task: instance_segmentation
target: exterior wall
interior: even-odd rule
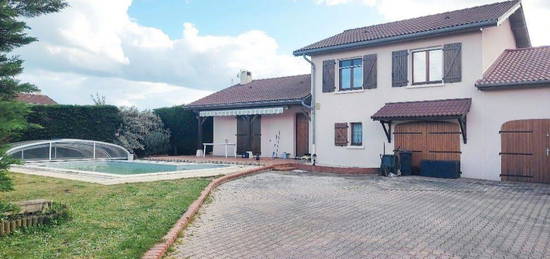
[[[283,114],[275,115],[261,115],[261,157],[271,157],[274,151],[274,146],[276,142],[276,136],[280,131],[279,151],[278,149],[280,155],[284,152],[290,153],[290,157],[294,157],[295,151],[295,137],[296,113],[301,112],[302,109],[298,106],[290,106]],[[227,140],[230,143],[236,143],[237,121],[235,117],[214,117],[214,143],[223,143]],[[225,155],[224,146],[215,146],[213,152],[214,155],[219,156]],[[231,147],[228,152],[232,154],[233,150]]]
[[[378,57],[378,81],[376,89],[328,93],[322,93],[322,72],[317,73],[315,79],[318,106],[317,115],[317,159],[318,165],[350,167],[379,167],[381,154],[385,144],[386,152],[393,150],[393,143],[388,143],[381,125],[378,121],[372,121],[370,117],[387,102],[394,102],[462,98],[472,98],[472,104],[467,121],[468,144],[461,143],[463,177],[480,178],[498,180],[500,172],[500,140],[499,129],[504,122],[517,119],[550,118],[550,88],[487,92],[479,91],[474,85],[476,80],[480,79],[485,68],[506,48],[513,48],[507,35],[510,29],[509,24],[505,22],[501,26],[483,31],[426,40],[412,41],[410,42],[315,56],[311,58],[320,72],[322,68],[322,61],[330,59],[346,59],[376,53]],[[410,86],[395,88],[391,86],[391,73],[392,51],[431,47],[456,42],[462,42],[462,81],[457,83],[448,83],[426,87],[414,87]],[[338,147],[334,145],[334,122],[363,122],[363,147]],[[411,81],[411,59],[409,54],[409,81]],[[336,82],[338,82],[338,70],[336,70]]]
[[[482,71],[485,72],[501,54],[505,49],[512,49],[516,48],[516,44],[511,28],[509,20],[506,20],[498,26],[494,27],[489,27],[484,29],[481,34],[482,38],[482,50],[483,48],[482,57]]]

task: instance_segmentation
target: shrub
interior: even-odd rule
[[[151,133],[145,136],[144,140],[144,144],[145,148],[142,153],[138,152],[139,155],[146,156],[156,155],[163,154],[168,154],[170,147],[170,134],[169,130],[158,130]]]
[[[195,154],[197,142],[197,125],[198,123],[193,112],[187,109],[183,106],[173,106],[175,107],[161,108],[154,110],[155,113],[159,115],[165,126],[171,132],[170,145],[170,155],[191,155]],[[213,136],[213,123],[210,117],[203,125],[203,142],[212,142]]]
[[[152,155],[167,149],[167,143],[170,138],[170,131],[164,128],[164,124],[158,115],[149,110],[140,111],[135,107],[122,107],[120,110],[120,114],[122,118],[122,124],[117,131],[116,143],[139,155]]]
[[[51,139],[62,138],[71,138],[92,140],[108,142],[113,142],[115,139],[115,134],[122,121],[117,107],[108,105],[99,106],[55,105],[37,105],[31,107],[31,113],[26,117],[30,123],[41,125],[38,127],[31,128],[25,131],[20,139],[21,140]]]

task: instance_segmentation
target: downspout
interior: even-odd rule
[[[316,68],[314,63],[304,55],[303,56],[304,60],[306,60],[311,66],[311,106],[309,106],[311,113],[312,135],[312,148],[311,153],[312,165],[315,166],[316,164],[316,156],[317,158],[316,151],[316,93],[315,80]]]

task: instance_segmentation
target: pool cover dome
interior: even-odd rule
[[[62,160],[110,159],[125,160],[131,160],[134,156],[124,148],[118,145],[99,141],[75,139],[58,139],[54,140],[37,140],[12,143],[10,149],[5,153],[9,156],[26,161]]]

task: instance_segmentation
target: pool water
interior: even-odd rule
[[[204,169],[220,168],[227,167],[227,165],[217,164],[194,164],[190,163],[184,164],[165,164],[141,162],[111,161],[70,161],[68,162],[52,162],[37,164],[35,165],[42,167],[65,169],[71,170],[88,171],[113,174],[122,175],[129,175],[153,173]]]

